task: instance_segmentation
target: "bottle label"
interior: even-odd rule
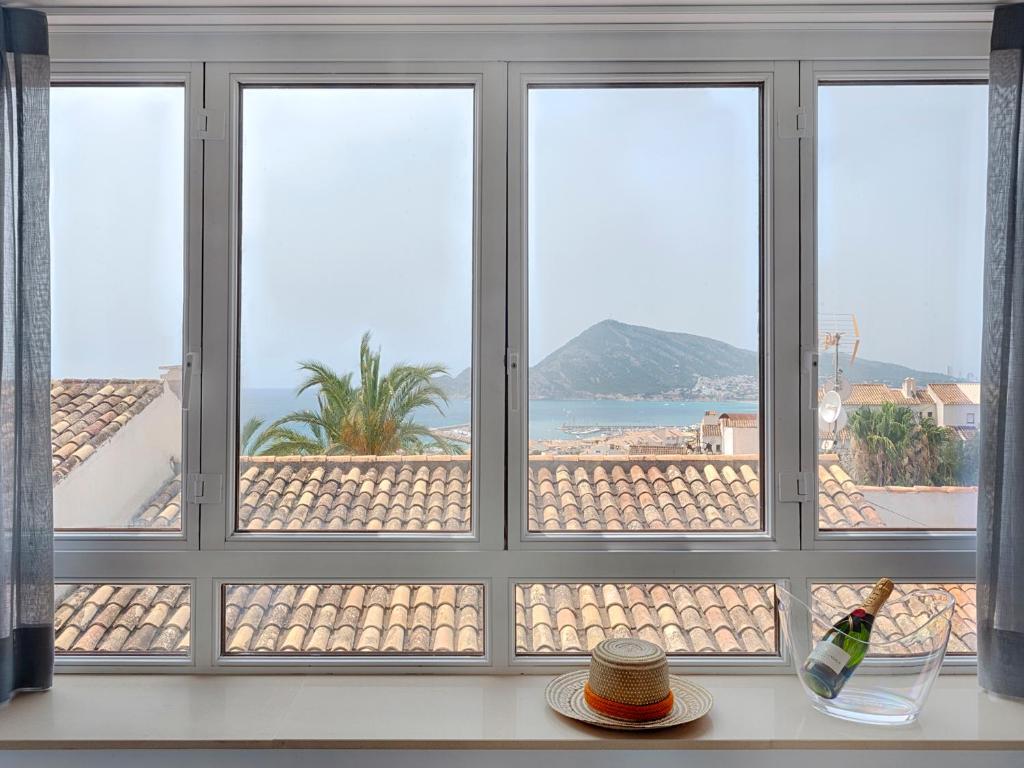
[[[824,641],[817,645],[808,657],[808,661],[820,663],[826,666],[836,673],[842,673],[850,659],[850,654],[832,642]]]

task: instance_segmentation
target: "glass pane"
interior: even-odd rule
[[[133,584],[58,584],[55,588],[55,642],[57,656],[135,655],[188,656],[190,651],[190,586],[182,584]]]
[[[517,654],[583,655],[605,638],[634,637],[654,642],[671,655],[742,655],[775,656],[778,648],[775,591],[773,584],[713,583],[582,583],[554,584],[516,584],[515,623]]]
[[[819,526],[824,529],[974,529],[976,517],[980,405],[981,324],[987,153],[987,86],[982,84],[821,85],[818,92],[818,310],[820,371],[819,392]]]
[[[181,530],[178,482],[182,461],[181,375],[184,266],[184,88],[179,86],[55,86],[51,92],[52,436],[55,529]],[[160,514],[144,514],[156,498],[168,499]]]
[[[243,93],[242,144],[242,216],[238,528],[250,532],[468,532],[471,528],[470,490],[474,157],[474,95],[472,87],[247,87]],[[294,126],[303,125],[299,141]]]
[[[877,616],[872,631],[872,641],[889,642],[905,635],[906,631],[919,626],[928,619],[923,604],[912,599],[902,602],[898,602],[916,590],[937,588],[949,591],[956,600],[947,654],[956,655],[975,655],[977,651],[976,604],[976,586],[969,583],[903,583],[897,584],[890,599]],[[814,607],[828,614],[828,621],[838,621],[847,612],[859,606],[871,591],[873,585],[869,583],[844,584],[834,583],[812,585],[812,602]],[[815,639],[823,636],[828,627],[824,621],[816,621],[813,630]]]
[[[760,90],[751,86],[597,87],[534,87],[529,90],[529,299],[528,518],[530,531],[757,531],[764,528],[759,493],[760,414]]]
[[[223,652],[229,655],[337,656],[350,655],[383,655],[478,656],[484,653],[483,585],[477,584],[230,584],[223,587]]]

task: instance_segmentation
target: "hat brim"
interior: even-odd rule
[[[661,719],[652,721],[631,721],[610,717],[593,710],[587,703],[582,692],[589,677],[589,670],[578,670],[561,675],[550,682],[544,692],[548,705],[558,713],[576,720],[606,728],[620,730],[650,730],[670,727],[694,721],[710,711],[713,701],[711,694],[702,686],[671,674],[669,683],[673,694],[673,707],[670,713]]]

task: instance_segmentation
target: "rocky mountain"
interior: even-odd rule
[[[532,367],[529,376],[530,398],[535,399],[694,399],[709,400],[756,399],[758,392],[758,355],[753,351],[741,349],[711,338],[686,333],[670,332],[606,319],[590,327]],[[919,385],[931,381],[946,381],[948,377],[888,363],[858,359],[847,371],[852,381],[882,382],[896,387],[908,376],[916,379]],[[468,368],[454,378],[445,376],[439,382],[453,398],[467,398],[470,388],[470,372]]]

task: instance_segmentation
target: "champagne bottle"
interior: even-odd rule
[[[882,578],[877,582],[863,605],[841,619],[830,628],[808,656],[803,666],[804,682],[822,698],[835,699],[866,654],[875,616],[892,592],[894,585],[890,579]]]

